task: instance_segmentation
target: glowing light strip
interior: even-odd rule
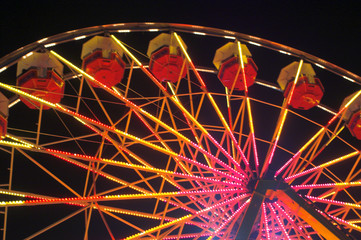
[[[356,152],[353,152],[349,154],[343,156],[333,160],[320,165],[320,168],[324,168],[331,165],[347,159],[359,154],[361,152],[357,151],[354,151]]]
[[[53,51],[50,52],[63,62],[72,68],[79,72],[87,78],[99,85],[103,87],[106,90],[117,97],[128,105],[133,109],[137,110],[142,113],[153,121],[157,122],[159,124],[174,134],[178,137],[184,140],[189,143],[191,143],[191,141],[183,135],[178,132],[166,124],[155,117],[132,102],[122,96],[115,88],[111,89],[106,86],[98,81],[93,77],[81,69],[77,67],[73,64]],[[195,144],[191,144],[195,147],[200,150],[201,150],[199,146]],[[170,89],[174,92],[172,87],[170,85]],[[218,158],[217,162],[221,162]],[[78,117],[79,121],[81,120]]]
[[[56,45],[56,43],[51,43],[44,45],[45,48],[52,47]]]
[[[325,69],[325,67],[317,63],[314,64],[320,68]]]
[[[291,90],[288,94],[287,98],[286,99],[287,104],[283,110],[283,114],[281,118],[280,123],[277,128],[277,133],[276,137],[273,141],[272,148],[269,155],[267,160],[266,161],[267,163],[268,164],[263,167],[261,175],[263,175],[266,171],[268,167],[271,163],[280,137],[288,112],[288,106],[289,106],[293,96],[294,90],[296,86],[297,82],[299,78],[300,72],[302,68],[303,62],[302,58],[299,63],[298,68],[296,74]]]
[[[15,147],[26,148],[28,149],[32,147],[33,146],[27,145],[29,144],[24,144],[13,142],[8,141],[4,140],[0,140],[0,145]]]
[[[206,131],[203,127],[182,105],[174,96],[171,98],[175,104],[179,107],[184,114],[194,122],[201,131],[205,133],[212,142],[221,150],[224,155],[234,163],[238,169],[239,170],[241,170],[240,166],[226,150]],[[111,36],[114,40],[125,52],[129,53],[129,55],[142,69],[165,94],[167,95],[167,91],[152,74],[145,68],[141,65],[140,61],[136,59],[134,55],[131,54],[121,42],[112,35]],[[190,59],[186,52],[184,47],[178,36],[176,34],[176,36],[183,50],[186,55]],[[194,71],[196,74],[198,79],[203,83],[201,78],[196,70]],[[195,69],[194,65],[190,62],[192,64],[192,68]],[[234,141],[235,139],[232,133]],[[240,148],[238,144],[236,145]]]
[[[21,90],[19,90],[9,85],[5,84],[1,82],[0,83],[0,87],[12,92],[28,98],[32,100],[34,100],[50,107],[55,107],[55,104],[54,104],[50,102],[40,98],[32,95]]]
[[[235,138],[232,131],[229,126],[227,122],[223,116],[222,112],[219,110],[218,106],[215,101],[211,94],[207,92],[207,96],[212,104],[214,109],[216,110],[217,114],[222,122],[223,125],[229,133],[229,134],[237,149],[241,155],[242,158],[246,163],[248,166],[248,161],[245,156],[243,152]],[[223,150],[222,153],[226,155],[228,159],[230,159],[235,166],[239,169],[240,169],[240,167],[239,163],[234,160],[234,159],[227,151]],[[217,143],[218,147],[222,147],[219,149],[223,149],[223,147]]]
[[[323,105],[318,104],[317,107],[325,111],[334,115],[338,114],[337,113],[327,108],[322,106]]]
[[[265,203],[262,203],[262,208],[264,220],[264,222],[266,233],[267,240],[271,240],[270,237],[270,230],[268,224],[267,212],[266,211]]]
[[[292,225],[294,229],[299,229],[299,233],[304,237],[310,239],[311,239],[311,237],[306,235],[302,230],[302,227],[301,226],[296,224],[295,220],[293,219],[292,218],[277,202],[274,202],[275,205],[278,211],[282,213],[282,214],[287,217],[286,218],[291,225]],[[305,227],[303,224],[302,226],[305,228]]]
[[[327,162],[318,166],[314,167],[304,171],[290,176],[284,179],[287,181],[310,173],[311,173],[329,166],[347,159],[352,157],[360,153],[358,152],[360,151],[356,151],[351,153],[335,159]]]
[[[261,44],[250,41],[248,41],[248,43],[256,46],[263,46]]]
[[[343,78],[352,82],[355,83],[356,81],[346,76],[342,76]]]
[[[286,164],[285,164],[277,171],[276,172],[274,176],[275,177],[277,177],[290,163],[295,159],[299,157],[300,153],[301,152],[297,152],[293,157],[286,162]]]
[[[186,57],[198,80],[202,86],[203,87],[203,91],[206,91],[206,85],[205,85],[203,80],[196,69],[184,46],[178,35],[175,32],[173,33],[177,41],[181,48],[183,53]],[[212,96],[207,91],[207,96],[211,102],[219,117],[222,122],[223,125],[231,135],[232,141],[236,140],[232,132],[223,116],[223,115],[219,109]],[[207,131],[204,131],[210,138],[214,140],[213,143],[217,145],[221,149],[222,153],[226,155],[228,159],[230,159],[232,163],[234,163],[237,168],[240,169],[240,165],[235,161],[231,155],[220,146],[218,142],[217,142],[211,137]],[[240,151],[242,158],[248,163],[238,143],[236,142],[235,141],[238,151]],[[188,117],[192,117],[191,118],[194,123],[192,116],[186,111],[183,112],[186,113]],[[185,110],[183,107],[182,108]],[[197,125],[199,128],[198,124]]]
[[[18,142],[23,143],[21,144],[27,145],[31,147],[35,147],[35,145],[33,145],[33,144],[22,140],[11,135],[8,135],[7,133],[6,137]]]
[[[81,35],[83,36],[75,37],[74,40],[79,40],[84,39],[88,36],[85,35]]]
[[[157,226],[149,229],[140,233],[133,235],[123,239],[124,240],[128,240],[137,238],[141,238],[140,237],[150,233],[161,229],[166,228],[170,226],[186,220],[191,218],[193,216],[190,214],[183,217],[177,219],[173,221],[163,224]]]
[[[144,171],[151,172],[159,174],[166,174],[179,177],[184,178],[194,179],[206,182],[210,182],[225,185],[239,186],[240,187],[244,185],[227,181],[221,181],[217,180],[213,177],[204,177],[192,175],[189,175],[172,171],[146,166],[117,161],[103,158],[98,158],[86,155],[70,153],[68,152],[51,149],[46,149],[44,150],[55,154],[59,157],[63,155],[78,159],[85,160],[93,162],[99,162],[111,165],[118,166],[130,169],[136,169]],[[99,174],[100,172],[93,170]],[[240,188],[240,189],[247,190],[244,188]],[[85,165],[86,169],[89,168]]]
[[[192,34],[201,35],[205,36],[207,34],[203,32],[192,32],[194,33]]]
[[[351,222],[353,221],[346,221],[337,217],[332,215],[327,215],[329,216],[336,221],[342,224],[349,226],[349,227],[358,230],[356,231],[361,231],[361,227],[353,223]]]
[[[250,195],[248,194],[245,194],[241,195],[232,199],[229,199],[220,203],[215,204],[209,207],[198,211],[194,214],[193,215],[191,214],[185,216],[177,219],[171,222],[161,225],[155,227],[144,231],[140,233],[136,234],[133,235],[123,239],[124,240],[137,239],[142,236],[144,236],[144,235],[155,231],[159,229],[163,229],[164,228],[175,224],[181,221],[183,221],[194,218],[201,214],[202,213],[209,211],[217,207],[220,207],[234,201],[243,199],[248,196]]]
[[[214,194],[229,193],[236,193],[240,191],[237,189],[221,189],[217,190],[206,190],[194,191],[172,192],[155,193],[137,194],[131,194],[113,195],[97,196],[66,198],[61,198],[43,199],[19,201],[4,201],[0,202],[0,206],[12,206],[25,204],[28,205],[43,205],[50,204],[71,203],[101,201],[125,200],[128,199],[143,199],[163,197],[170,197],[200,195]],[[197,212],[201,212],[208,211],[207,209],[204,209]],[[243,196],[250,195],[248,194],[244,194],[237,197]],[[229,202],[223,203],[221,204],[225,204]]]
[[[324,127],[322,128],[308,141],[299,151],[300,153],[304,151],[319,135],[324,131],[327,129]]]
[[[351,207],[357,209],[361,209],[361,205],[359,204],[352,203],[340,201],[335,200],[325,199],[317,197],[311,196],[304,196],[307,198],[311,200],[323,203],[335,205],[345,207]]]
[[[299,64],[295,78],[290,92],[289,95],[287,105],[290,105],[290,103],[292,99],[295,87],[296,87],[299,77],[301,69],[302,69],[303,61],[303,59],[301,59],[299,63]]]
[[[47,40],[49,38],[43,38],[43,39],[36,41],[39,43],[41,43]]]
[[[291,239],[288,234],[283,223],[277,214],[271,203],[269,203],[267,204],[270,210],[271,210],[277,221],[282,230],[283,234],[284,235],[285,235],[288,240],[292,240]]]
[[[244,66],[243,56],[242,49],[240,41],[237,41],[237,44],[239,57],[243,79],[244,86],[245,90],[245,95],[246,99],[247,109],[248,116],[250,129],[251,133],[252,141],[253,148],[257,174],[258,174],[258,170],[259,164],[258,154],[255,139],[255,133],[254,128],[253,117],[251,109],[250,100],[248,96],[248,89],[245,71]]]
[[[238,213],[244,209],[249,203],[250,201],[250,199],[247,199],[232,215],[215,230],[214,233],[217,233],[223,229],[234,217],[238,215]]]
[[[21,101],[19,97],[18,99],[17,99],[8,105],[8,108],[11,108],[12,107]]]
[[[222,172],[212,168],[206,166],[193,160],[180,155],[172,151],[166,149],[154,144],[127,133],[119,130],[114,127],[111,127],[107,125],[86,117],[79,114],[71,111],[62,107],[61,105],[57,104],[56,106],[61,110],[76,117],[81,118],[81,119],[92,123],[100,127],[116,133],[120,135],[124,136],[134,141],[142,144],[153,149],[163,153],[177,158],[181,158],[181,159],[211,171],[236,180],[240,182],[240,179],[231,175]],[[232,169],[233,172],[242,178],[244,177],[244,176]],[[208,137],[212,138],[211,136]]]
[[[162,240],[170,240],[187,239],[195,239],[197,237],[206,237],[210,235],[210,233],[205,233],[203,234],[183,234],[180,236],[176,235],[178,236],[168,236],[163,238]],[[209,238],[206,240],[211,239],[213,238]],[[186,223],[187,225],[187,222]]]
[[[311,189],[309,188],[315,189],[324,188],[345,187],[357,186],[361,186],[361,182],[359,181],[355,182],[345,182],[335,183],[317,184],[312,184],[298,185],[290,186],[294,189]]]
[[[224,36],[224,38],[229,39],[233,39],[231,40],[237,39],[235,37],[231,36]]]
[[[361,90],[359,90],[345,105],[328,123],[329,126],[344,110],[348,108],[350,104],[352,104],[354,100],[355,100],[360,96],[361,92]]]
[[[122,50],[126,52],[126,54],[130,56],[131,57],[133,61],[135,61],[137,65],[142,66],[143,66],[141,62],[125,47],[119,40],[112,35],[111,36],[111,37],[117,44],[121,46]]]
[[[187,59],[189,64],[191,65],[192,69],[196,69],[194,65],[185,48],[182,42],[177,34],[177,33],[173,32],[175,33],[173,33],[179,45],[180,46],[183,53]],[[200,82],[202,86],[203,87],[205,88],[206,86],[199,74],[198,71],[195,70],[194,72]]]
[[[10,190],[8,190],[0,189],[0,194],[10,195],[11,196],[26,197],[26,195],[21,193],[14,192]]]
[[[7,69],[6,65],[4,68],[3,66],[0,70],[0,73],[6,70]]]

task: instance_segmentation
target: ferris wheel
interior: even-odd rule
[[[361,77],[310,54],[264,39],[231,31],[191,25],[160,23],[125,23],[99,26],[71,31],[42,39],[17,50],[0,59],[0,122],[1,176],[0,199],[3,239],[201,239],[354,239],[361,235],[361,171],[359,150],[361,135]]]

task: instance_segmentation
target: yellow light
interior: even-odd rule
[[[4,68],[3,66],[0,70],[0,73],[6,70],[7,69],[6,65]]]
[[[26,144],[22,144],[14,142],[7,141],[3,140],[0,140],[0,145],[10,146],[15,147],[28,148],[28,149],[32,147],[31,145]]]
[[[171,91],[173,95],[173,96],[178,103],[179,101],[179,100],[175,93],[175,92],[170,82],[167,82],[167,84]]]
[[[282,117],[281,122],[276,138],[278,140],[282,131],[285,121],[288,111],[288,109],[285,109],[284,113]]]
[[[227,104],[227,108],[231,107],[230,106],[230,101],[228,93],[229,95],[228,90],[228,89],[229,88],[225,87],[226,96]]]
[[[247,106],[247,110],[249,118],[250,124],[250,129],[253,134],[254,132],[253,119],[251,111],[250,101],[248,97],[246,99]]]
[[[325,130],[325,128],[321,128],[306,144],[298,151],[300,152],[304,151],[309,145],[310,144]]]
[[[337,192],[334,191],[332,192],[327,194],[319,198],[323,199],[335,194]]]
[[[6,137],[12,139],[21,143],[25,145],[28,145],[30,147],[35,147],[33,144],[29,143],[15,137],[10,135],[6,135]]]
[[[123,45],[114,35],[111,35],[111,37],[122,49],[124,51],[132,58],[132,60],[136,62],[138,66],[142,66],[141,62]]]
[[[354,100],[360,96],[361,92],[361,90],[357,92],[358,93],[354,95],[348,103],[347,101],[347,104],[343,107],[346,108],[354,101]]]
[[[358,152],[360,151],[357,151],[353,152],[349,154],[345,155],[341,157],[330,161],[326,163],[320,165],[320,168],[324,168],[331,165],[339,162],[352,157],[360,153]]]
[[[290,92],[287,99],[288,100],[287,104],[289,105],[292,99],[292,98],[294,91],[295,88],[298,81],[299,77],[302,67],[303,63],[303,59],[301,59],[299,63],[299,64],[295,78]]]
[[[174,33],[174,37],[175,35],[176,39],[182,50],[182,51],[186,57],[188,61],[189,62],[191,63],[192,62],[191,59],[188,54],[179,37],[175,31]]]
[[[43,46],[46,48],[51,47],[56,45],[56,43],[50,43]]]
[[[81,35],[83,36],[75,37],[74,40],[80,40],[86,38],[86,35]]]
[[[175,220],[158,226],[154,227],[142,232],[131,236],[124,239],[125,240],[136,239],[144,235],[155,231],[161,229],[165,228],[185,220],[193,216],[190,214],[183,217],[179,218]]]
[[[0,83],[0,87],[8,90],[12,92],[31,99],[32,100],[43,103],[44,104],[53,108],[54,106],[55,108],[55,104],[52,103],[43,99],[36,97],[32,95],[21,90],[19,90],[15,88],[1,82]]]

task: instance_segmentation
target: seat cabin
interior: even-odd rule
[[[253,85],[257,75],[258,68],[254,62],[251,54],[246,45],[241,44],[242,56],[244,67],[244,76],[241,66],[239,55],[239,51],[238,47],[236,43],[231,42],[226,44],[220,48],[216,50],[215,56],[213,60],[213,63],[218,70],[218,77],[222,84],[229,89],[232,89],[241,91],[245,90],[245,86],[249,87],[249,86]]]
[[[310,63],[303,63],[297,82],[291,97],[290,105],[296,109],[307,110],[319,104],[322,98],[324,93],[324,89],[321,81],[317,78],[315,73]],[[282,69],[278,78],[277,81],[283,91],[285,99],[291,92],[295,77],[296,77],[299,64],[298,62],[294,62],[287,66]]]
[[[93,77],[102,84],[110,88],[121,82],[124,75],[126,65],[122,59],[123,53],[122,49],[110,38],[101,36],[96,36],[84,43],[82,49],[81,58],[83,61],[82,65],[84,71]],[[94,87],[102,87],[97,84],[91,81],[91,85]]]
[[[348,107],[343,115],[343,120],[345,121],[348,128],[351,134],[359,140],[361,140],[361,98],[359,95]],[[354,97],[356,93],[354,93],[344,99],[341,105],[340,110]]]
[[[8,107],[9,101],[0,91],[0,138],[3,139],[6,137],[7,131],[7,125],[8,111]]]
[[[59,103],[63,97],[64,93],[64,80],[62,79],[63,75],[63,66],[55,57],[45,53],[34,52],[33,54],[26,58],[19,61],[17,67],[17,85],[21,90],[30,94],[36,97],[43,99],[52,103]],[[32,100],[30,100],[21,96],[20,98],[22,102],[26,104],[30,109],[36,109],[40,107],[40,103]],[[49,106],[43,105],[43,110],[49,109]]]
[[[166,82],[168,81],[174,83],[180,79],[185,77],[187,72],[187,64],[185,64],[185,58],[184,58],[180,47],[176,39],[171,34],[163,33],[153,39],[149,42],[147,54],[150,59],[149,65],[149,69],[152,74],[161,82]],[[184,46],[186,44],[182,43]]]

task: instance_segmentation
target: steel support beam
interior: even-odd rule
[[[271,200],[275,198],[284,203],[289,209],[289,210],[309,224],[312,228],[326,239],[331,240],[348,240],[353,239],[352,236],[342,231],[337,225],[333,223],[331,218],[327,218],[317,211],[313,205],[309,203],[292,189],[287,183],[281,181],[271,180],[257,180],[251,199],[250,203],[243,217],[237,232],[235,240],[247,240],[249,239],[263,203],[266,198]]]

